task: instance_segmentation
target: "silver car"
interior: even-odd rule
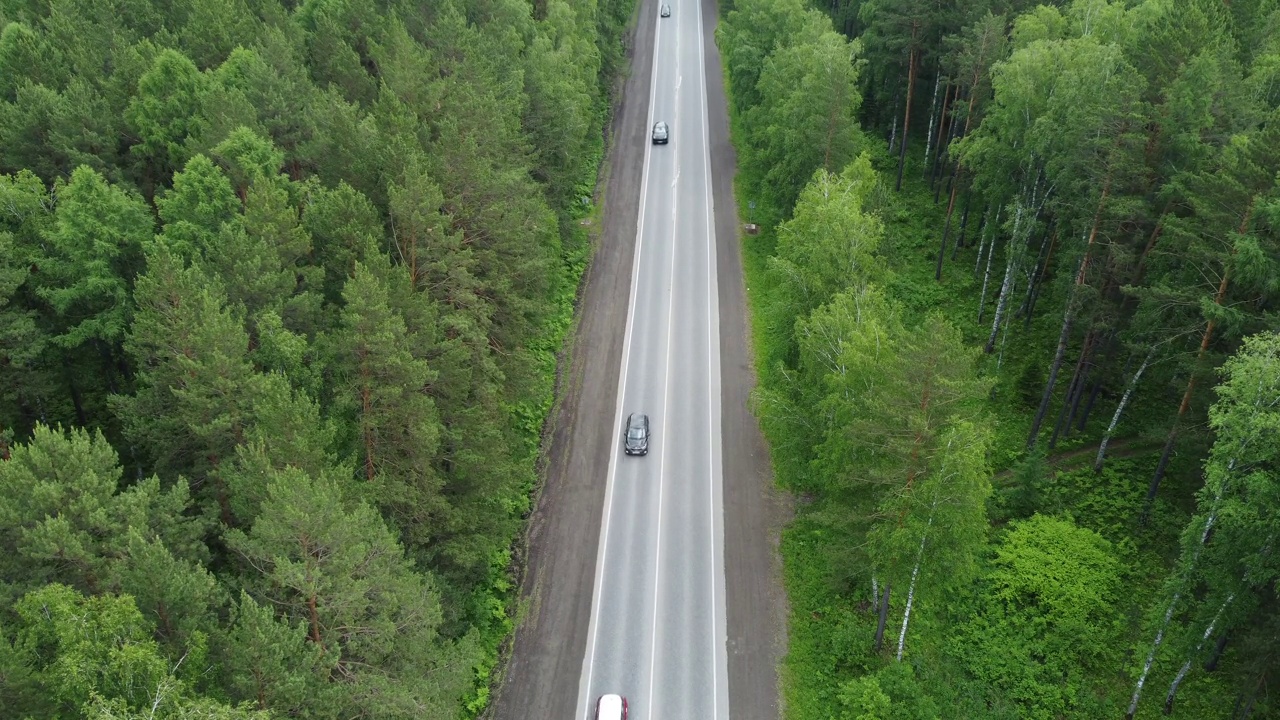
[[[648,450],[650,427],[648,415],[640,413],[632,413],[628,418],[624,446],[624,452],[628,455],[646,455]]]
[[[663,121],[659,121],[654,124],[652,135],[652,142],[655,144],[667,144],[669,139],[669,129],[667,124]]]

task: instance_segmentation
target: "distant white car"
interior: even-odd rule
[[[654,124],[652,135],[652,142],[655,144],[667,144],[669,139],[669,129],[667,123],[659,121]]]
[[[607,694],[601,696],[598,700],[595,718],[598,720],[626,720],[627,716],[627,702],[625,698],[616,694]]]
[[[669,17],[671,13],[671,7],[667,4],[662,4],[660,8],[660,16],[664,18]]]

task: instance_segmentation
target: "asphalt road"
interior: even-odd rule
[[[615,442],[608,471],[591,617],[579,695],[579,717],[590,719],[596,697],[614,692],[629,698],[632,717],[720,720],[729,718],[724,595],[720,410],[719,319],[712,208],[701,7],[697,2],[673,3],[671,17],[659,20],[654,38],[649,124],[662,119],[671,127],[669,144],[646,144],[629,317],[624,337],[618,408],[613,427],[620,429],[631,411],[649,413],[653,432],[647,457],[627,457]]]
[[[777,666],[785,647],[785,609],[775,542],[787,511],[774,492],[765,445],[747,405],[754,382],[732,184],[734,165],[718,54],[713,43],[716,0],[672,2],[673,17],[658,20],[658,0],[640,0],[630,70],[613,117],[603,230],[584,282],[571,357],[564,358],[547,451],[547,468],[523,547],[522,616],[487,717],[503,720],[586,717],[598,693],[620,692],[630,699],[632,720],[728,718],[730,703],[735,720],[778,719]],[[651,414],[654,436],[648,457],[630,458],[621,455],[621,423],[632,410]],[[669,146],[649,145],[652,120],[663,119],[673,127]]]

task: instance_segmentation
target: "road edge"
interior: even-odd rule
[[[715,218],[716,252],[720,336],[725,580],[729,701],[733,720],[776,720],[781,718],[780,667],[787,648],[786,625],[788,610],[780,549],[781,532],[793,513],[785,496],[775,485],[768,447],[749,402],[756,383],[739,223],[734,192],[737,153],[731,143],[724,74],[714,31],[720,21],[718,0],[702,0],[705,81],[712,175],[712,199]]]

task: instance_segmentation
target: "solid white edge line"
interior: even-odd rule
[[[666,443],[665,438],[661,445],[659,464],[657,519],[655,534],[654,586],[651,631],[650,661],[648,675],[649,688],[646,704],[646,719],[653,720],[654,679],[657,653],[656,649],[661,583],[661,541],[666,460]],[[680,154],[675,152],[675,168],[671,185],[672,195],[672,224],[668,239],[671,244],[670,265],[668,276],[668,308],[665,357],[664,362],[662,403],[664,432],[670,437],[667,414],[669,406],[670,367],[674,305],[674,273],[676,253],[676,231],[679,203],[677,184],[680,173]],[[677,124],[676,120],[681,116],[677,92],[671,122],[672,134]],[[676,88],[680,83],[680,52],[676,50]],[[679,29],[677,29],[677,48],[679,44]]]
[[[645,127],[645,148],[632,273],[619,381],[616,402],[615,418],[610,432],[612,437],[619,429],[624,410],[625,391],[634,321],[635,307],[641,254],[643,246],[643,232],[652,141],[649,135],[653,122],[656,88],[657,57],[661,31],[660,19],[655,24],[651,62],[650,95]],[[617,462],[619,458],[617,438],[613,436],[606,482],[606,493],[596,567],[596,577],[589,623],[590,649],[584,660],[586,667],[585,679],[580,688],[578,705],[583,711],[582,720],[590,720],[591,700],[590,694],[599,629],[599,617],[605,562],[607,557],[609,522],[612,506]]]
[[[714,205],[712,190],[712,177],[709,160],[711,149],[709,137],[709,106],[706,87],[707,75],[702,7],[702,0],[696,0],[697,6],[702,130],[704,145],[704,188],[706,203],[708,278],[708,371],[709,489],[711,512],[710,536],[712,604],[711,611],[713,708],[712,719],[719,720],[720,691],[718,659],[721,649],[726,651],[727,634],[722,638],[717,621],[717,611],[721,596],[718,591],[723,569],[716,566],[717,551],[721,537],[718,531],[723,523],[715,503],[717,484],[716,449],[722,438],[716,433],[717,417],[721,409],[719,381],[718,280],[715,264],[716,258],[715,248]],[[725,699],[726,717],[728,705],[726,674]]]

